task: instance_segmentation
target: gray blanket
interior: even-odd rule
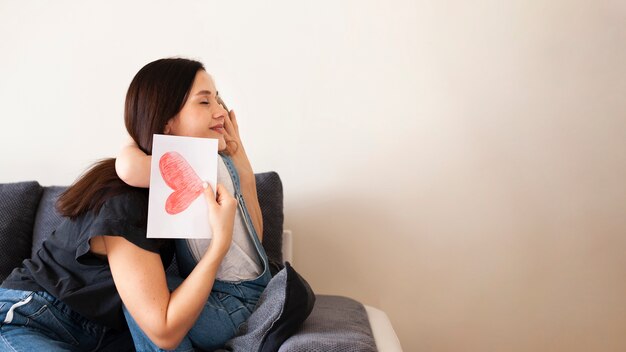
[[[278,352],[302,352],[306,351],[315,352],[368,352],[377,350],[365,308],[361,303],[347,297],[324,295],[316,295],[316,301],[313,311],[298,331],[283,343]]]

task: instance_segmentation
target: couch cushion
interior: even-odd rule
[[[68,188],[64,186],[50,186],[44,188],[42,197],[39,203],[37,214],[35,220],[33,232],[33,239],[31,255],[34,255],[39,249],[44,239],[55,230],[58,225],[62,222],[63,218],[57,211],[55,205],[60,194]]]
[[[283,191],[281,179],[276,172],[256,173],[255,175],[258,197],[263,219],[263,238],[262,242],[269,259],[272,276],[283,268],[282,243],[283,223],[284,219],[283,208]]]
[[[10,183],[0,184],[0,282],[4,280],[15,267],[19,266],[22,261],[30,257],[32,241],[33,226],[37,209],[43,190],[39,183],[35,181],[25,181],[27,182]]]
[[[313,351],[336,352],[373,352],[377,351],[367,313],[363,305],[355,300],[346,297],[327,295],[317,295],[314,309],[310,315],[298,331],[283,343],[278,352],[296,352]]]
[[[287,262],[285,268],[274,276],[261,295],[253,313],[241,327],[236,336],[227,342],[224,348],[228,351],[241,351],[272,352],[277,351],[283,342],[295,332],[311,313],[315,303],[315,295],[306,280],[300,276]]]

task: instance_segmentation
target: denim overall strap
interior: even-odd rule
[[[241,193],[240,180],[237,170],[231,158],[227,155],[219,153],[220,157],[221,156],[232,179],[235,191],[234,197],[236,198],[245,223],[249,233],[253,240],[255,247],[261,258],[263,266],[263,271],[259,278],[263,277],[266,272],[269,271],[269,265],[267,256],[254,227],[243,196]]]

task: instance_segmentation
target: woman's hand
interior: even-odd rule
[[[241,178],[253,177],[254,174],[240,137],[238,124],[234,110],[230,110],[225,119],[224,125],[226,134],[225,135],[225,139],[227,142],[227,150],[232,159]],[[236,142],[237,147],[231,147],[228,143],[230,141]]]
[[[211,246],[215,247],[224,254],[229,250],[232,240],[235,212],[236,212],[237,202],[235,198],[229,194],[225,187],[221,184],[217,185],[216,197],[213,193],[210,185],[206,183],[206,188],[204,194],[208,204],[209,212],[209,219],[213,235]]]

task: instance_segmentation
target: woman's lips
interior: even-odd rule
[[[224,129],[222,125],[218,125],[218,126],[211,127],[210,129],[218,133],[223,134],[225,133]]]

